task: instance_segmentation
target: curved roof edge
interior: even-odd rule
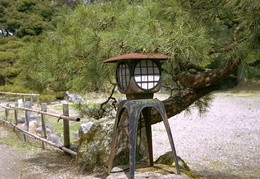
[[[116,62],[120,60],[127,59],[150,59],[165,60],[174,58],[174,57],[166,55],[151,53],[128,53],[130,54],[126,54],[117,56],[107,59],[102,62],[107,63],[109,63]]]

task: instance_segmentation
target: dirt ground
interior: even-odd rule
[[[200,117],[195,109],[188,115],[182,113],[170,119],[170,123],[177,153],[189,166],[193,172],[202,175],[206,178],[259,178],[260,174],[260,154],[259,150],[260,146],[260,108],[260,93],[244,94],[219,93],[214,99],[208,113]],[[85,178],[89,179],[96,178],[107,178],[102,172],[97,170],[90,173],[85,173],[75,166],[75,159],[65,154],[58,149],[44,150],[38,146],[28,144],[17,138],[17,136],[11,129],[7,128],[0,124],[0,179],[14,179],[21,178],[28,179],[32,178],[34,179],[49,178],[53,179],[64,178]],[[169,150],[168,139],[162,123],[153,125],[153,137],[154,157],[155,159]]]
[[[56,179],[60,178],[73,179],[82,178],[93,179],[100,176],[100,171],[95,171],[92,173],[86,173],[82,172],[79,168],[75,166],[75,158],[68,155],[64,154],[64,152],[58,149],[50,148],[46,150],[40,148],[41,144],[39,143],[30,144],[26,143],[19,139],[16,134],[10,129],[1,125],[0,126],[0,179],[47,179],[45,178]]]

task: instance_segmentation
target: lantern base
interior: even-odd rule
[[[130,170],[130,179],[134,179],[135,164],[136,152],[136,139],[138,123],[138,120],[141,113],[143,114],[145,122],[146,133],[148,145],[150,163],[151,167],[153,164],[153,160],[152,139],[152,135],[150,119],[150,109],[153,108],[157,109],[157,110],[163,119],[164,124],[166,129],[171,147],[173,156],[176,166],[177,174],[180,174],[180,168],[179,170],[178,160],[172,136],[165,109],[163,103],[157,99],[143,99],[138,100],[125,100],[120,102],[117,112],[114,128],[110,155],[108,169],[108,173],[110,173],[112,169],[115,152],[116,143],[117,139],[118,126],[120,121],[120,118],[125,108],[128,112],[129,118],[129,140],[130,144],[129,148],[130,154],[129,152]]]

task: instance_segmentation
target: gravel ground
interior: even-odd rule
[[[189,114],[182,113],[169,119],[177,153],[188,165],[194,173],[200,174],[208,178],[260,178],[260,114],[260,95],[257,96],[250,97],[228,96],[216,97],[213,101],[208,113],[207,113],[200,117],[197,111],[194,108],[189,116]],[[154,157],[157,158],[165,152],[170,150],[170,145],[164,145],[168,143],[167,135],[164,129],[164,125],[161,123],[153,126],[154,138],[153,136],[154,148]]]
[[[260,108],[260,94],[246,97],[236,96],[219,96],[214,99],[208,113],[200,117],[195,109],[191,111],[191,115],[182,113],[174,117],[169,120],[171,127],[177,153],[188,165],[194,173],[202,175],[206,178],[260,178],[260,155],[259,150],[260,146]],[[81,172],[75,167],[72,159],[60,152],[52,152],[33,147],[24,147],[23,141],[15,145],[6,144],[5,140],[11,136],[8,140],[15,138],[15,135],[11,133],[0,126],[0,179],[25,178],[97,178],[101,171],[95,171],[90,175]],[[163,123],[153,125],[154,160],[161,155],[170,150],[170,147]]]

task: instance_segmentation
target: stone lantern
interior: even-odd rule
[[[124,110],[128,110],[129,120],[129,148],[130,174],[130,178],[134,178],[135,165],[136,149],[136,138],[138,123],[139,118],[142,113],[146,130],[146,134],[148,145],[150,165],[153,166],[152,132],[151,127],[151,108],[155,108],[160,114],[163,119],[164,124],[166,129],[171,147],[174,160],[175,160],[177,173],[180,174],[179,168],[178,161],[171,132],[166,113],[164,106],[161,101],[157,99],[153,99],[153,94],[159,91],[161,87],[161,61],[169,59],[174,57],[165,55],[150,53],[131,53],[127,54],[118,56],[105,60],[104,63],[117,63],[116,74],[116,78],[119,90],[122,94],[126,94],[127,100],[120,101],[118,108],[114,128],[109,161],[108,169],[108,173],[110,173],[112,169],[113,165],[113,161],[115,153],[115,148],[117,139],[118,125],[122,114]]]

